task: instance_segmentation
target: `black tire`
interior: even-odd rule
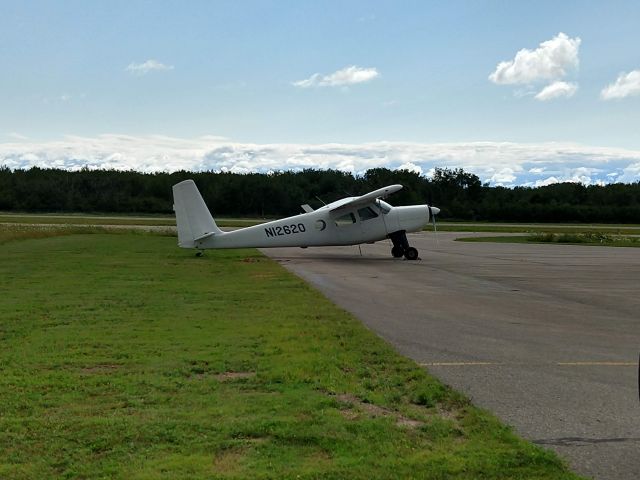
[[[404,253],[405,258],[408,260],[417,260],[418,258],[418,250],[412,247],[409,247]]]
[[[393,257],[396,258],[401,258],[404,254],[404,249],[400,246],[393,246],[391,252]]]

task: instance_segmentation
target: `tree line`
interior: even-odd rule
[[[214,216],[272,217],[293,215],[301,212],[300,204],[307,203],[315,208],[345,196],[359,195],[390,184],[400,183],[405,187],[389,200],[394,205],[429,203],[441,208],[441,218],[452,220],[526,222],[640,223],[640,182],[628,184],[588,185],[577,183],[561,183],[538,187],[495,187],[483,184],[477,176],[460,169],[438,168],[430,178],[411,171],[374,168],[359,176],[336,170],[313,170],[239,174],[226,172],[206,172],[142,173],[133,171],[91,170],[70,171],[59,169],[32,168],[25,170],[0,167],[0,211],[21,212],[154,213],[172,213],[171,185],[187,178],[194,179]]]

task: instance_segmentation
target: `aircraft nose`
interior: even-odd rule
[[[434,214],[432,215],[438,215],[440,213],[440,209],[437,207],[430,206],[432,207],[430,208],[432,213]]]

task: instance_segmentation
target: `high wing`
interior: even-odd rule
[[[391,194],[400,190],[404,187],[400,184],[396,184],[381,188],[358,197],[352,197],[339,201],[327,206],[330,212],[332,212],[347,208],[368,204],[380,198],[384,198]]]

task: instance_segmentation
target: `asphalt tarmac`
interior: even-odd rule
[[[476,405],[489,409],[523,436],[562,455],[579,474],[607,480],[640,478],[640,407],[638,385],[638,357],[640,349],[640,248],[631,248],[454,242],[457,237],[481,234],[439,233],[437,246],[431,233],[409,234],[409,242],[419,250],[422,260],[413,262],[391,258],[389,242],[362,246],[362,257],[357,247],[287,248],[262,250],[292,271],[311,283],[337,304],[351,312],[373,330],[446,383],[468,395]]]

